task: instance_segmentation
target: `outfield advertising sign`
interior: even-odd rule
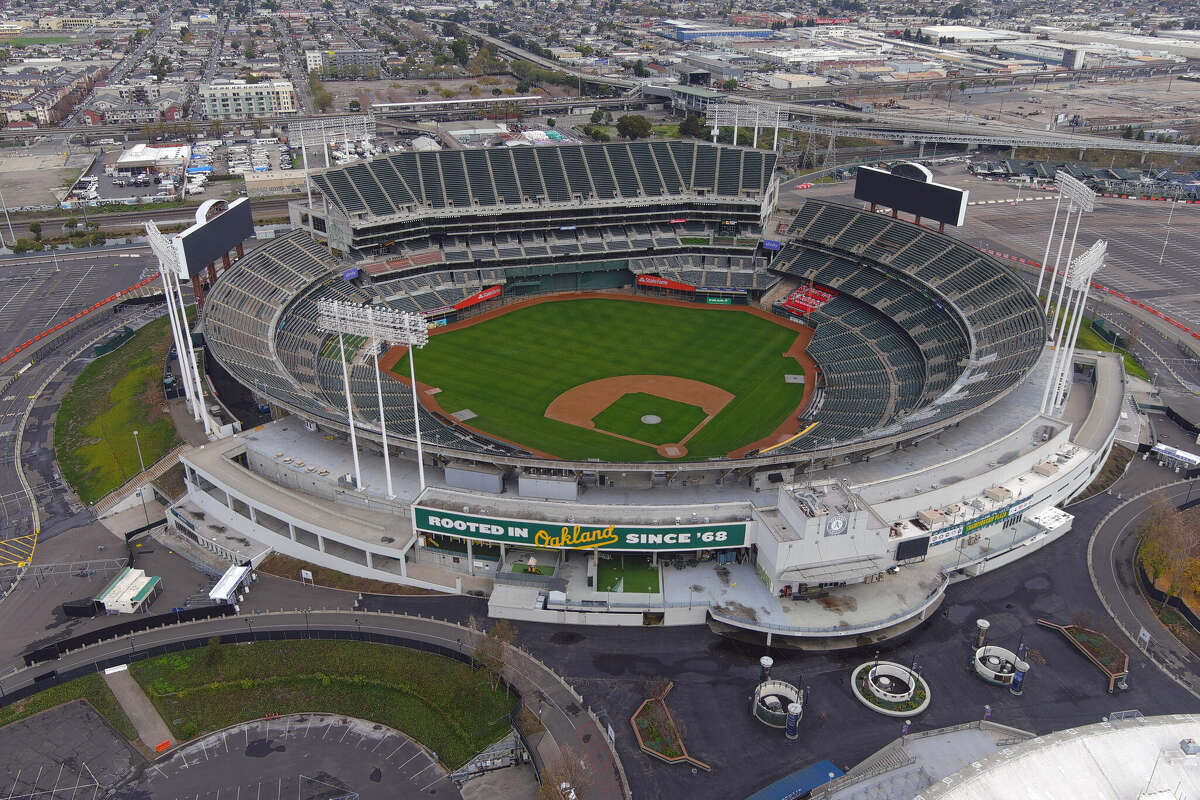
[[[691,292],[695,292],[696,288],[694,286],[652,275],[637,275],[637,281],[638,285],[647,286],[678,291]]]
[[[652,526],[620,525],[603,522],[574,523],[570,524],[486,517],[418,506],[413,506],[417,531],[427,536],[446,535],[489,542],[557,549],[594,549],[636,551],[663,551],[711,549],[745,546],[747,522],[724,522],[700,525]]]

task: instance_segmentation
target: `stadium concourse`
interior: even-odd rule
[[[707,625],[723,634],[776,645],[825,650],[855,647],[907,634],[937,610],[947,586],[1027,556],[1070,530],[1073,516],[1057,507],[1089,484],[1113,445],[1124,394],[1123,363],[1110,355],[1078,352],[1068,402],[1054,415],[1040,412],[1049,369],[1045,318],[1033,293],[1004,264],[948,236],[903,220],[811,199],[786,221],[774,213],[778,187],[773,154],[687,141],[390,154],[318,173],[313,181],[322,201],[290,208],[296,231],[259,247],[219,277],[207,296],[202,323],[210,355],[275,413],[275,421],[182,453],[189,492],[168,514],[177,530],[234,562],[258,561],[273,551],[363,577],[444,591],[486,593],[492,616],[599,625]],[[642,460],[556,459],[522,446],[520,435],[490,436],[472,409],[438,411],[435,395],[454,388],[422,386],[419,417],[425,469],[416,469],[413,401],[408,385],[383,375],[378,396],[372,350],[388,343],[355,342],[345,366],[316,312],[323,299],[375,305],[422,315],[431,331],[536,298],[550,304],[578,291],[674,301],[718,317],[750,308],[810,329],[811,375],[778,375],[778,381],[806,381],[793,432],[734,457],[674,458],[648,447]],[[563,358],[548,365],[597,379],[621,377]],[[349,448],[347,393],[359,452]],[[390,453],[390,480],[381,448],[385,426]]]

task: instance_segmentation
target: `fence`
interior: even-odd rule
[[[23,657],[26,666],[31,666],[57,658],[72,650],[88,646],[109,639],[122,637],[152,629],[183,622],[190,622],[233,615],[235,611],[231,605],[201,607],[156,615],[142,616],[111,626],[62,640],[27,653]]]

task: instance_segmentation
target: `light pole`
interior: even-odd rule
[[[0,193],[0,205],[3,209],[9,233],[12,242],[15,246],[16,240],[15,234],[13,231],[11,221],[5,200],[1,191]]]
[[[139,432],[135,428],[132,432],[139,460],[141,475],[145,474],[145,468],[142,453],[140,449]],[[145,489],[144,483],[139,489],[139,495],[141,498],[146,520],[146,525],[150,524],[148,509],[144,493]]]
[[[380,418],[380,427],[384,448],[389,497],[393,497],[387,442],[386,422],[378,364],[378,346],[384,341],[408,347],[414,422],[414,433],[417,455],[420,492],[425,488],[425,480],[419,415],[420,411],[415,378],[415,351],[428,343],[429,333],[423,316],[372,305],[363,305],[331,300],[319,300],[318,305],[318,326],[323,330],[360,336],[370,341],[375,353],[377,399]],[[347,388],[347,403],[349,412],[349,393]]]
[[[1173,213],[1178,201],[1178,195],[1171,202],[1164,238],[1163,245],[1158,262],[1160,266],[1163,262],[1170,235]]]

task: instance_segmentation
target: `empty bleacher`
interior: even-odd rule
[[[344,214],[375,217],[471,207],[664,197],[685,194],[747,198],[758,197],[770,181],[775,165],[775,155],[745,148],[694,142],[619,142],[577,145],[546,145],[535,148],[495,148],[463,151],[409,152],[384,155],[353,164],[326,169],[312,177],[317,190]]]
[[[813,446],[814,436],[838,441],[860,437],[859,425],[878,412],[877,426],[891,426],[892,431],[915,430],[987,403],[1010,389],[1036,363],[1044,338],[1044,320],[1030,291],[1006,267],[953,238],[908,223],[835,203],[808,199],[787,229],[791,238],[770,268],[776,272],[835,289],[842,296],[808,315],[817,328],[809,351],[821,368],[827,385],[813,419],[828,423],[789,446],[802,450]],[[856,411],[842,407],[837,396],[848,380],[872,397],[881,377],[894,387],[891,406],[868,405]]]

